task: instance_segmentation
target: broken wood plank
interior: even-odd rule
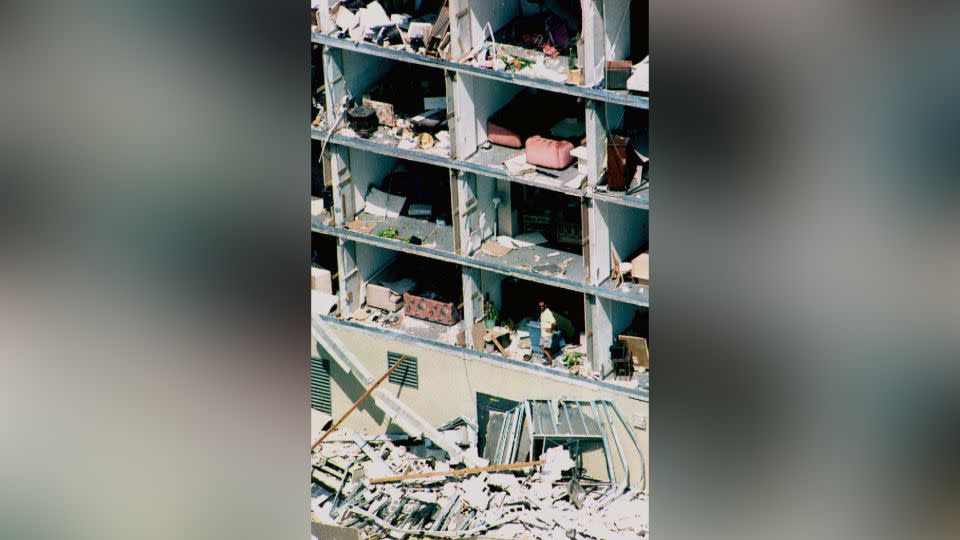
[[[311,446],[311,451],[317,447],[321,443],[332,433],[336,430],[339,426],[363,401],[367,399],[372,392],[399,366],[403,363],[407,356],[403,355],[377,380],[366,391],[331,427]]]
[[[375,484],[397,482],[412,479],[416,479],[443,476],[461,476],[480,473],[528,468],[545,464],[543,460],[531,461],[499,465],[494,465],[446,471],[436,471],[403,475],[375,478],[370,480],[371,484]]]

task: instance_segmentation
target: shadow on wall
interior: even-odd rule
[[[348,373],[343,370],[341,366],[331,359],[329,355],[321,347],[317,346],[317,351],[323,358],[327,358],[329,362],[331,382],[336,381],[335,386],[339,387],[346,395],[350,403],[356,402],[364,393],[366,389],[356,378],[353,374]],[[386,413],[378,407],[373,399],[366,399],[360,405],[357,410],[367,414],[379,425],[383,423],[386,417]],[[338,416],[337,411],[334,411],[334,416]]]

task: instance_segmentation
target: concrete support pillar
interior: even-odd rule
[[[339,294],[343,315],[348,315],[358,309],[361,304],[361,279],[357,265],[356,242],[350,241],[338,238],[337,260],[340,285]]]
[[[483,305],[483,298],[481,286],[481,273],[480,269],[464,267],[462,272],[463,280],[463,291],[464,329],[467,348],[475,348],[475,344],[473,339],[472,330],[473,325],[483,319],[484,314]]]

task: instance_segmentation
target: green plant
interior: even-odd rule
[[[578,351],[569,351],[563,355],[561,359],[565,366],[569,368],[580,365],[582,361],[584,354]]]
[[[506,64],[507,68],[515,71],[519,71],[533,65],[533,61],[525,58],[507,55],[502,55],[501,60]]]
[[[399,239],[399,233],[397,229],[391,228],[385,228],[374,235],[381,238],[390,239]]]
[[[484,312],[485,318],[492,321],[496,322],[499,317],[499,311],[497,307],[494,303],[489,301],[485,301]]]

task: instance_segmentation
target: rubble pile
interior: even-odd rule
[[[436,472],[454,474],[456,464],[446,460],[443,451],[427,446],[405,446],[382,437],[365,439],[353,431],[336,431],[331,438],[319,446],[312,457],[314,492],[312,515],[315,522],[358,529],[365,538],[402,538],[407,536],[450,539],[475,537],[548,539],[559,538],[640,538],[648,532],[648,507],[645,494],[639,491],[624,491],[608,485],[581,485],[576,473],[576,463],[567,450],[560,446],[550,448],[535,465],[513,470],[390,480],[394,477]],[[477,452],[472,445],[466,452]]]
[[[449,7],[445,1],[429,0],[423,3],[399,0],[356,0],[329,2],[329,14],[322,13],[322,3],[315,0],[312,7],[313,18],[312,25],[314,33],[320,31],[322,17],[328,16],[335,36],[357,42],[366,42],[428,56],[447,58],[449,54],[450,38],[450,18]]]

